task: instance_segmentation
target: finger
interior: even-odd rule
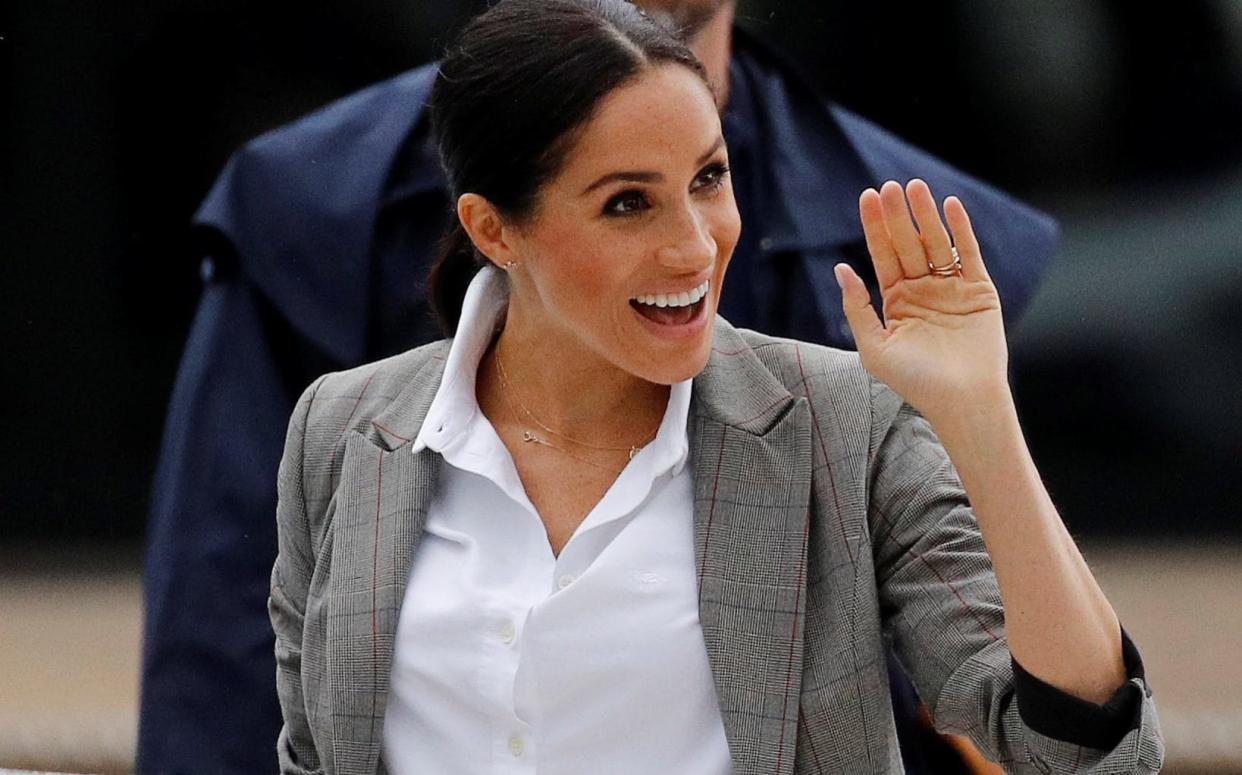
[[[990,279],[982,258],[981,251],[968,215],[962,202],[956,196],[949,196],[944,203],[945,216],[962,263],[962,273],[964,278],[970,280],[986,280]]]
[[[940,218],[940,214],[929,187],[923,180],[915,178],[907,184],[906,191],[911,210],[915,218],[927,258],[935,266],[941,267],[953,264],[952,245],[949,234]]]
[[[904,275],[898,256],[892,244],[886,227],[879,193],[869,187],[860,195],[859,206],[860,216],[868,248],[881,290],[886,290],[901,280]]]
[[[901,185],[894,181],[888,181],[881,187],[880,192],[885,224],[900,261],[905,277],[913,279],[929,274],[926,255],[918,233],[911,218],[904,191]]]
[[[848,264],[840,263],[834,267],[835,276],[842,291],[842,306],[859,352],[865,356],[879,346],[888,335],[872,304],[870,296],[862,280]]]

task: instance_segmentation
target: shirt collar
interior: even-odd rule
[[[415,455],[426,448],[442,453],[446,442],[465,430],[479,410],[476,395],[476,378],[479,365],[507,308],[508,294],[507,283],[501,271],[490,265],[479,271],[468,287],[456,335],[451,341],[442,381],[412,447]]]
[[[469,428],[479,412],[476,394],[476,379],[478,368],[507,309],[508,299],[508,282],[503,272],[492,266],[484,266],[468,286],[456,335],[451,341],[443,378],[411,449],[416,454],[427,448],[442,454],[451,441]],[[641,451],[636,460],[643,459],[653,474],[669,470],[675,475],[679,474],[687,461],[689,450],[687,427],[692,390],[692,379],[671,385],[668,405],[655,439]]]

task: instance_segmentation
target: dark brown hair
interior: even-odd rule
[[[484,197],[506,217],[520,223],[535,215],[539,189],[560,171],[579,129],[588,123],[602,98],[653,65],[673,63],[688,67],[708,83],[704,68],[682,40],[627,0],[503,0],[472,21],[443,57],[431,94],[429,108],[434,135],[454,206],[461,193],[472,192]],[[484,262],[454,213],[428,280],[430,303],[448,336],[455,334],[467,286]]]

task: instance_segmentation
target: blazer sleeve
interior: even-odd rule
[[[272,570],[268,609],[275,636],[276,684],[283,721],[277,744],[280,772],[292,775],[305,775],[323,771],[312,735],[305,698],[302,670],[302,647],[307,599],[315,563],[304,480],[307,421],[315,394],[324,378],[320,377],[304,392],[297,403],[289,425],[277,480],[277,519],[278,553]]]
[[[869,522],[881,608],[886,632],[939,730],[964,735],[1008,771],[1052,773],[1156,773],[1164,760],[1156,712],[1139,663],[1119,692],[1131,696],[1133,722],[1108,748],[1096,748],[1071,739],[1064,728],[1031,727],[1032,714],[1020,712],[1017,691],[1030,692],[1031,680],[1015,683],[1015,668],[1007,645],[1000,591],[981,534],[960,479],[929,423],[882,384],[874,383],[869,482]],[[1044,696],[1024,698],[1043,706],[1077,698]]]

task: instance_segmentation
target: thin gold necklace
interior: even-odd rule
[[[493,350],[504,398],[515,418],[521,423],[522,421],[511,401],[515,398],[523,414],[547,433],[583,447],[599,451],[616,452],[628,452],[628,459],[633,459],[641,449],[653,440],[658,433],[658,428],[639,444],[618,447],[597,445],[579,440],[557,431],[542,422],[521,400],[519,396],[511,397],[511,393],[517,393],[512,388],[497,346]],[[523,442],[533,443],[552,448],[581,461],[606,470],[610,469],[575,455],[562,447],[554,444],[527,429],[523,429]]]
[[[576,454],[535,434],[529,430],[522,428],[522,442],[532,443],[558,451],[573,459],[608,473],[615,477],[621,472],[613,466],[607,466]],[[513,417],[520,425],[522,421],[507,392],[502,385],[502,395],[509,410]]]

